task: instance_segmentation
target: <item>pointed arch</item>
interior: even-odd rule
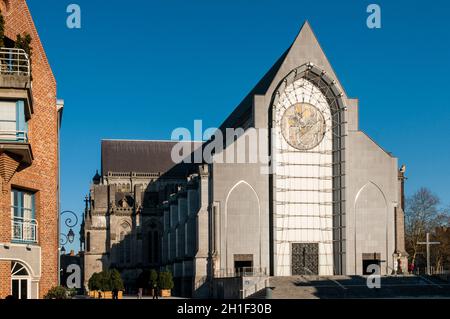
[[[374,238],[370,238],[370,240],[364,240],[368,233],[376,239],[385,241],[384,250],[384,258],[388,259],[389,245],[388,217],[389,211],[388,201],[384,192],[378,184],[372,181],[369,181],[360,188],[355,197],[353,205],[354,215],[354,227],[353,231],[354,241],[354,252],[355,264],[354,268],[355,274],[358,274],[359,264],[358,259],[359,253],[363,253],[362,249],[370,250],[370,245],[375,246],[373,243]],[[371,232],[364,231],[365,225],[370,225]],[[386,261],[386,274],[388,271],[388,264]],[[384,232],[380,230],[384,228]],[[378,246],[378,250],[382,246]],[[383,260],[383,253],[381,257]],[[372,253],[372,251],[367,252]]]
[[[247,247],[252,247],[254,256],[253,263],[253,268],[257,262],[259,268],[262,264],[262,247],[261,214],[260,200],[256,191],[249,183],[244,180],[240,180],[231,187],[226,197],[225,204],[224,224],[225,232],[225,258],[226,268],[230,268],[230,254],[247,254],[249,251],[240,251],[239,243],[245,241],[247,245],[240,245]],[[239,227],[244,227],[244,231],[239,231]],[[251,230],[256,230],[256,234],[252,233]]]
[[[268,137],[268,141],[270,156],[272,160],[272,169],[276,168],[276,140],[273,139],[273,132],[277,127],[276,114],[280,99],[284,91],[298,80],[305,79],[321,92],[329,106],[331,114],[332,174],[331,188],[332,192],[332,231],[333,247],[332,249],[334,274],[339,275],[345,273],[345,251],[344,247],[345,243],[344,238],[345,226],[345,196],[344,192],[345,184],[345,169],[344,165],[345,159],[345,112],[346,108],[343,98],[345,95],[340,88],[336,79],[333,78],[334,74],[328,74],[325,70],[320,68],[312,63],[308,62],[294,68],[283,78],[276,85],[272,95],[269,107],[268,125],[271,132]],[[269,222],[272,226],[270,230],[272,256],[276,252],[275,237],[276,229],[274,200],[276,200],[276,174],[269,175],[269,183],[271,187],[269,204],[270,208]],[[274,272],[275,262],[271,261],[271,272]]]

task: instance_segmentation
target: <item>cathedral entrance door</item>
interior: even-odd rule
[[[318,275],[319,273],[318,264],[319,266],[319,252],[318,243],[292,243],[292,249],[291,247],[292,256],[292,260],[291,271],[292,275]]]
[[[371,270],[369,271],[368,267],[372,265],[377,265],[379,268],[381,265],[381,254],[379,253],[363,253],[363,261],[362,259],[363,267],[363,275],[369,275],[373,274],[373,270]]]
[[[251,254],[245,255],[247,254],[238,254],[234,255],[234,266],[235,274],[240,275],[244,275],[252,273],[253,269],[253,255]]]

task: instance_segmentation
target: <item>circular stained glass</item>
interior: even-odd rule
[[[281,126],[282,134],[288,144],[293,147],[300,150],[310,150],[320,144],[324,137],[326,128],[326,125],[324,117],[321,111],[314,106],[308,103],[298,103],[289,107],[283,114]]]

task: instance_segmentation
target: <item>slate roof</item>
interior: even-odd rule
[[[177,141],[160,141],[114,140],[102,140],[101,145],[101,167],[103,177],[110,172],[128,172],[151,173],[159,173],[163,174],[167,177],[177,178],[181,178],[185,177],[189,174],[193,173],[197,165],[190,163],[174,163],[171,157],[171,152],[174,145],[178,143]],[[182,142],[185,143],[191,143],[191,150],[193,150],[202,144],[198,142]]]
[[[226,128],[235,128],[240,126],[236,123],[240,123],[240,120],[246,113],[251,111],[253,103],[253,97],[256,95],[264,95],[268,90],[283,62],[288,54],[291,47],[289,47],[280,57],[262,78],[256,85],[220,126],[220,130],[224,133]]]

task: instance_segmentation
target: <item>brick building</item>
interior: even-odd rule
[[[42,298],[50,288],[58,284],[58,226],[59,196],[59,129],[62,113],[62,103],[57,102],[55,80],[25,0],[0,0],[0,8],[5,21],[5,30],[4,47],[0,49],[0,278],[0,299],[12,294],[19,298]],[[17,34],[31,34],[32,56],[28,56],[23,50],[13,49]]]

